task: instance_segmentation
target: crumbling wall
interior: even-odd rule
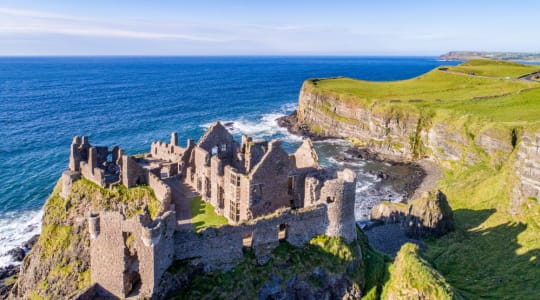
[[[251,201],[250,209],[253,217],[261,216],[272,212],[282,207],[290,207],[292,196],[289,187],[289,175],[293,167],[292,162],[289,158],[289,155],[282,149],[280,140],[275,140],[269,143],[269,148],[261,160],[248,176],[251,180],[250,184],[251,188],[251,197],[253,199],[254,187],[258,186],[262,195],[259,201]]]
[[[261,218],[235,226],[227,225],[217,228],[207,228],[198,234],[193,232],[175,232],[175,260],[192,259],[194,263],[203,263],[207,271],[230,268],[244,256],[242,250],[244,246],[243,240],[246,238],[251,239],[251,245],[258,259],[262,259],[269,254],[271,250],[279,245],[280,236],[292,245],[301,246],[308,242],[314,237],[325,233],[328,225],[327,210],[325,205],[295,211],[287,209],[280,212],[271,218]]]
[[[85,161],[79,160],[79,169],[83,177],[101,186],[105,186],[105,180],[104,171],[98,167],[98,160],[97,149],[94,147],[88,147],[87,150],[88,159]]]
[[[166,161],[172,162],[176,162],[180,161],[182,157],[185,152],[185,149],[177,145],[169,144],[162,142],[153,142],[151,145],[150,153],[152,157]]]
[[[168,212],[153,222],[149,221],[147,217],[141,216],[126,220],[119,212],[110,212],[102,211],[96,214],[91,214],[88,219],[91,238],[90,250],[91,256],[91,278],[92,284],[98,285],[101,289],[111,294],[122,298],[130,296],[151,297],[155,286],[166,269],[171,265],[173,258],[173,236],[176,218],[174,212]]]
[[[316,152],[312,143],[311,139],[307,138],[303,142],[301,146],[295,151],[294,156],[295,160],[296,168],[321,168],[318,160],[318,156]]]
[[[169,186],[162,181],[159,177],[154,174],[150,172],[148,172],[148,184],[153,190],[156,197],[161,203],[162,205],[162,209],[166,209],[170,206],[172,197],[171,190]]]
[[[69,170],[67,170],[62,173],[62,191],[60,192],[60,196],[65,199],[67,199],[67,198],[71,192],[73,182],[78,179],[80,178],[80,173]]]
[[[232,154],[234,141],[233,137],[225,127],[219,122],[214,122],[199,141],[197,144],[198,147],[202,148],[211,154],[213,148],[216,146],[219,148],[217,150],[225,155]]]
[[[146,176],[145,171],[137,162],[133,157],[126,155],[122,155],[121,172],[121,178],[122,184],[128,188],[130,188],[146,182]]]

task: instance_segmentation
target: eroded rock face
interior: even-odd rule
[[[513,191],[513,200],[512,204],[516,208],[528,198],[536,198],[537,201],[540,201],[540,134],[525,133],[522,138],[517,155],[515,167],[518,180],[515,185]]]
[[[413,201],[409,206],[409,211],[404,223],[408,236],[416,238],[421,238],[431,236],[441,236],[449,232],[454,230],[454,226],[453,213],[445,195],[439,191],[435,193],[431,191],[422,197]]]
[[[486,162],[496,168],[513,158],[516,150],[515,175],[512,179],[513,188],[511,200],[515,210],[527,199],[540,200],[540,133],[527,131],[522,134],[516,129],[501,127],[492,127],[475,130],[451,122],[453,126],[443,121],[423,120],[419,114],[397,111],[376,103],[364,107],[356,101],[352,101],[345,96],[317,89],[316,82],[306,81],[302,87],[299,99],[298,113],[289,121],[320,137],[351,138],[357,142],[361,157],[368,159],[387,159],[399,161],[406,161],[420,159],[425,156],[439,165],[451,168],[456,164],[472,166],[478,163]],[[304,131],[297,131],[300,135]]]
[[[388,158],[402,160],[410,160],[414,156],[409,145],[415,136],[419,121],[417,117],[410,115],[395,115],[372,111],[368,108],[359,107],[342,100],[336,95],[327,94],[323,95],[313,92],[309,83],[305,83],[301,89],[297,119],[298,124],[307,125],[313,133],[323,137],[354,138],[366,143],[365,147]]]
[[[445,195],[440,191],[435,192],[426,192],[423,196],[412,201],[408,204],[383,202],[373,207],[371,215],[371,219],[377,221],[381,221],[392,224],[397,223],[401,224],[402,228],[409,237],[416,238],[423,238],[431,236],[439,237],[449,232],[454,230],[454,223],[452,210]]]

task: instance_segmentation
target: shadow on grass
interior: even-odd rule
[[[537,299],[540,294],[540,266],[538,262],[540,255],[540,230],[536,227],[529,228],[534,225],[510,222],[494,209],[478,210],[460,209],[453,212],[458,226],[457,230],[436,240],[428,241],[428,256],[437,269],[446,277],[447,281],[460,291],[463,295],[469,298],[530,299]],[[494,218],[489,222],[495,224],[490,227],[480,226],[489,218]],[[524,248],[518,240],[526,240],[529,248]],[[500,219],[500,223],[496,222]]]
[[[204,202],[200,196],[190,199],[190,209],[192,218],[191,221],[193,226],[196,231],[199,231],[205,228],[210,227],[218,227],[222,225],[227,224],[227,219],[224,217],[216,214],[212,205]]]

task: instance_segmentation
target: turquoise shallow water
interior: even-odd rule
[[[307,78],[342,76],[381,81],[412,78],[443,63],[430,57],[161,57],[81,57],[59,58],[7,58],[0,58],[0,169],[3,175],[0,185],[0,266],[10,261],[3,254],[39,230],[40,209],[62,171],[67,167],[70,141],[74,135],[89,135],[91,144],[104,145],[118,145],[129,153],[146,152],[153,140],[168,140],[171,131],[177,131],[182,142],[190,137],[197,138],[203,133],[206,125],[215,120],[234,121],[234,134],[250,134],[259,138],[282,138],[290,151],[298,142],[298,138],[291,136],[274,124],[274,119],[294,109],[302,82]],[[326,164],[333,164],[332,153],[340,148],[339,143],[318,145]],[[363,164],[356,166],[361,173]]]

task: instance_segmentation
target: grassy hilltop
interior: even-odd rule
[[[450,284],[459,294],[471,299],[485,298],[492,299],[537,299],[540,293],[540,206],[536,198],[530,198],[518,208],[511,205],[513,187],[521,180],[514,173],[521,133],[538,133],[540,129],[540,82],[532,75],[527,81],[521,77],[540,71],[540,66],[482,59],[473,60],[457,66],[439,67],[418,77],[407,80],[390,82],[371,82],[346,78],[312,79],[305,83],[309,92],[334,103],[344,103],[349,109],[360,108],[389,118],[407,120],[402,116],[416,116],[420,121],[417,130],[424,132],[436,125],[442,125],[452,132],[442,138],[461,152],[461,160],[443,163],[444,178],[438,182],[438,187],[447,195],[454,212],[457,230],[440,238],[427,241],[426,259],[445,279],[433,278],[434,282],[441,281]],[[404,287],[416,291],[426,291],[425,285],[414,278],[403,264],[412,266],[421,264],[413,260],[401,259],[392,269],[391,277],[387,282],[383,295],[395,295]],[[477,138],[488,131],[490,136],[506,143],[506,150],[498,149],[490,152],[479,146]],[[354,125],[359,122],[350,117],[344,117],[321,105],[319,111],[333,120]],[[419,147],[417,157],[443,157],[443,150],[424,147]],[[426,298],[437,299],[436,288],[427,288],[435,293],[427,294]],[[359,128],[368,129],[360,123]],[[414,253],[409,249],[401,250],[407,252]],[[410,146],[401,143],[402,148]]]
[[[537,113],[540,109],[540,82],[520,80],[519,77],[540,71],[540,66],[526,65],[502,61],[480,60],[473,60],[457,66],[441,67],[415,78],[401,81],[383,82],[372,82],[346,78],[314,79],[309,81],[316,92],[334,94],[345,100],[361,106],[370,106],[375,104],[381,106],[391,106],[412,112],[422,110],[437,109],[439,114],[446,112],[462,112],[471,114],[497,122],[539,122]]]

